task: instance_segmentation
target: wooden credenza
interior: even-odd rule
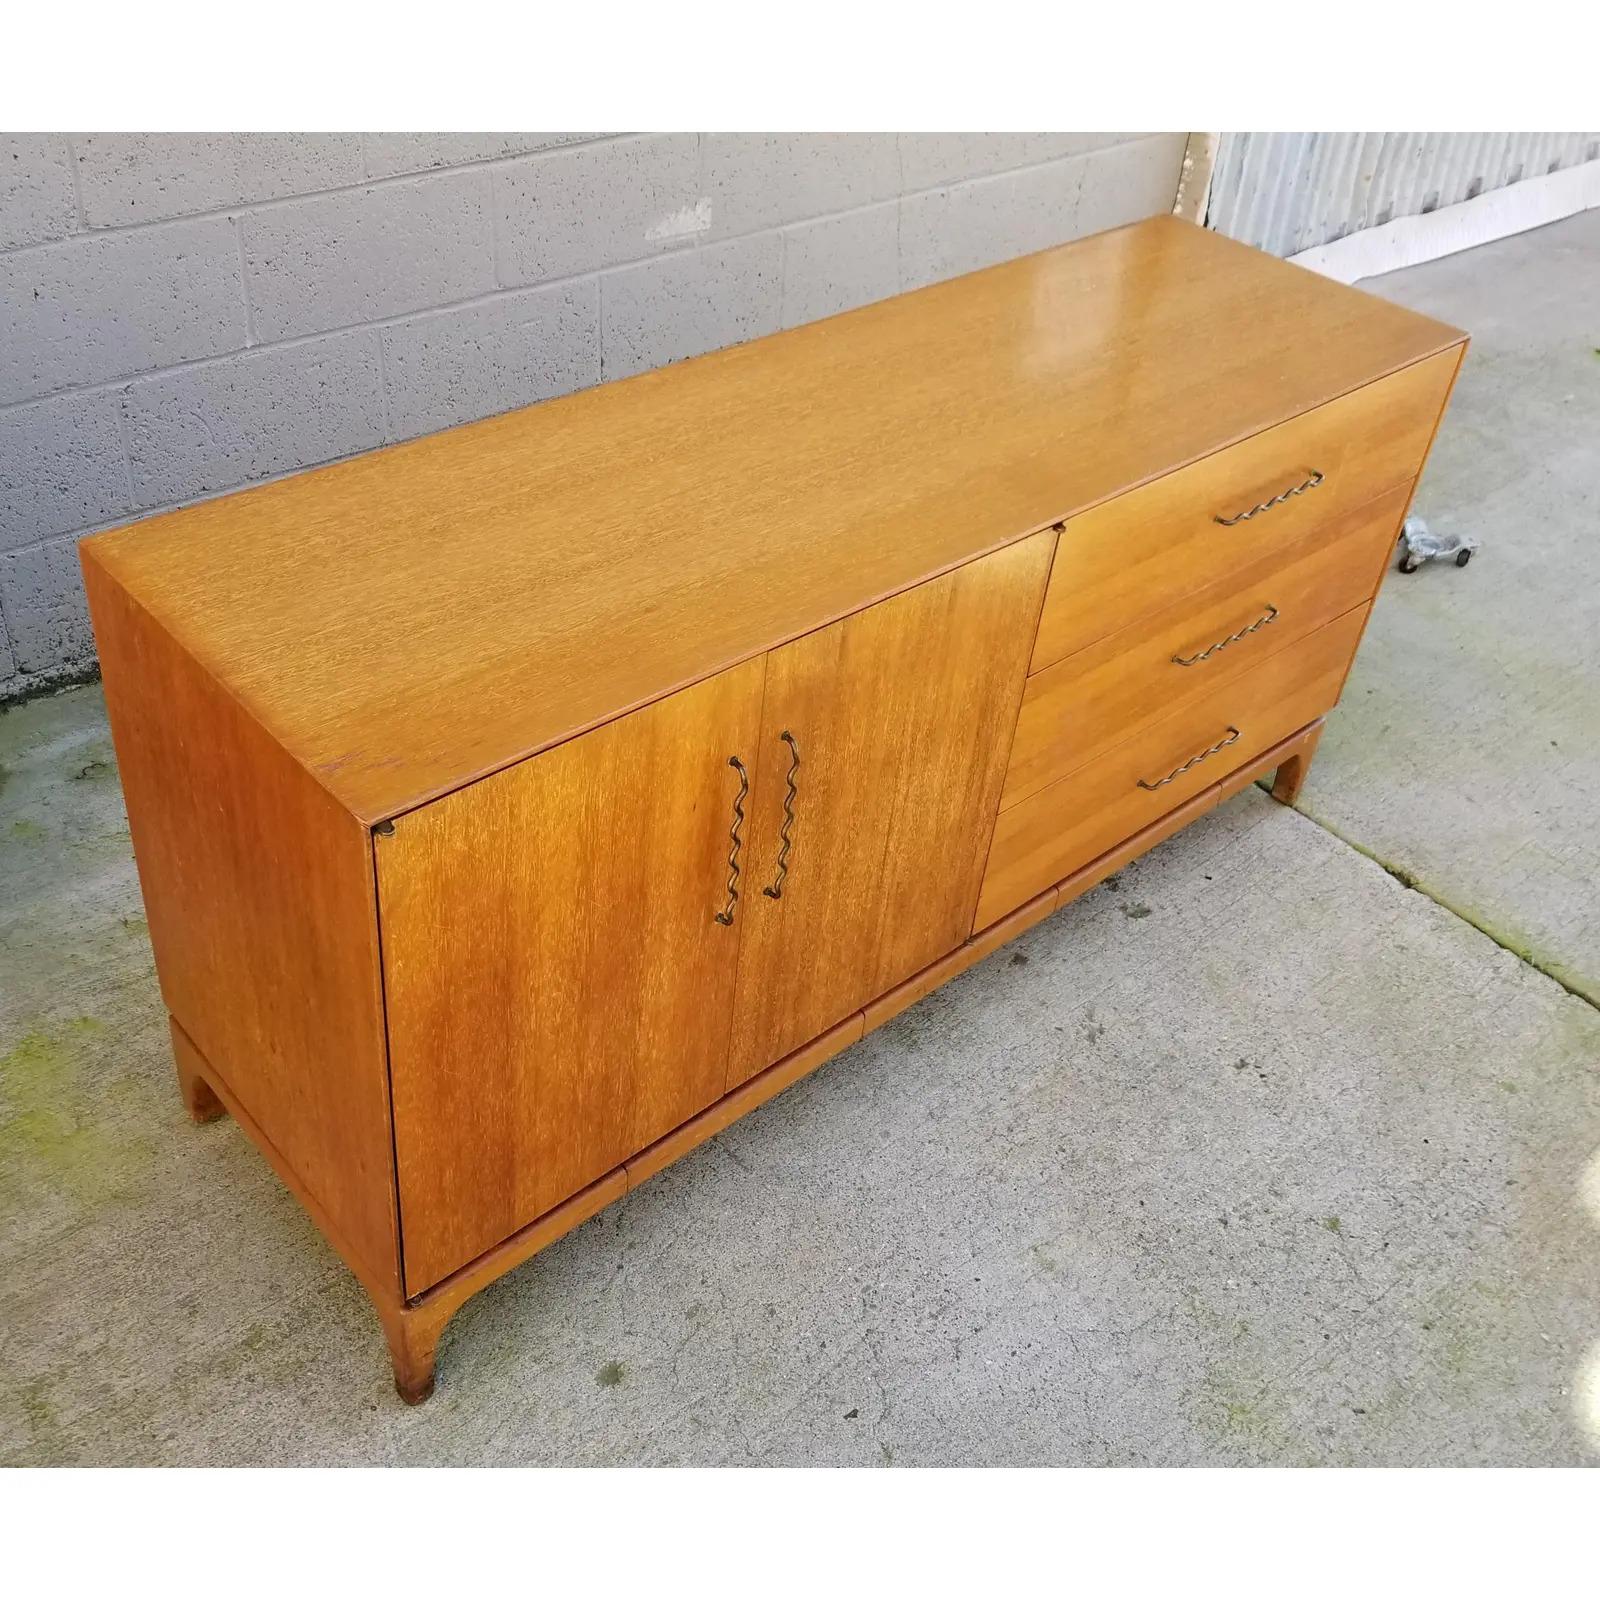
[[[190,1114],[236,1116],[372,1294],[408,1401],[430,1392],[438,1334],[466,1297],[1118,866],[1266,772],[1290,800],[1344,680],[1466,343],[1462,333],[1174,220],[1159,218],[700,359],[162,516],[84,541],[83,565],[160,981]]]

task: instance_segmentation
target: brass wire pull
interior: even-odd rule
[[[786,730],[779,735],[781,740],[789,745],[790,765],[788,771],[776,875],[773,884],[763,888],[763,895],[775,900],[781,898],[784,883],[787,875],[792,843],[791,833],[795,817],[794,803],[797,795],[796,775],[801,764],[796,741],[790,731]]]
[[[731,846],[729,857],[729,874],[727,882],[727,903],[722,911],[714,914],[714,921],[724,926],[731,926],[734,920],[734,910],[739,897],[738,882],[741,871],[739,861],[742,844],[741,830],[745,818],[744,803],[749,791],[749,781],[746,769],[737,756],[730,756],[728,764],[739,773],[740,787],[734,801],[732,826],[730,830]]]
[[[1242,737],[1240,730],[1230,725],[1224,738],[1208,749],[1192,757],[1164,777],[1154,781],[1138,779],[1138,788],[1153,791],[1165,786],[1196,766],[1229,746]]]
[[[1214,522],[1223,526],[1232,526],[1255,517],[1321,484],[1326,476],[1316,469],[1305,481],[1290,488],[1273,497],[1231,517],[1214,516]]]
[[[1196,655],[1187,657],[1178,654],[1170,658],[1173,663],[1183,667],[1190,667],[1200,664],[1227,647],[1249,636],[1275,620],[1280,615],[1278,608],[1269,603],[1263,615],[1252,623],[1232,634],[1214,643]]]

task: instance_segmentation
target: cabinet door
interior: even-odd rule
[[[721,924],[729,875],[730,828],[741,781],[729,758],[752,759],[765,663],[760,658],[400,817],[376,848],[406,1290],[417,1294],[698,1112],[723,1092],[742,916]]]
[[[748,857],[752,876],[745,907],[729,1087],[743,1081],[962,942],[971,926],[1055,536],[1045,532],[796,641],[769,655]]]

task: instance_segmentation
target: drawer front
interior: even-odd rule
[[[1001,802],[1003,810],[1090,762],[1136,734],[1145,723],[1170,716],[1370,598],[1377,587],[1412,489],[1408,483],[1336,520],[1291,552],[1276,554],[1202,596],[1145,619],[1037,673],[1028,680]]]
[[[1459,351],[1449,350],[1067,520],[1059,540],[1030,670],[1034,672],[1302,541],[1350,511],[1416,478],[1459,359]]]
[[[1145,827],[1326,712],[1336,703],[1370,606],[1346,614],[1170,716],[1153,723],[1094,762],[1000,813],[974,925],[980,929]]]

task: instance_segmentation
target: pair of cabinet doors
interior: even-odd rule
[[[801,638],[406,815],[376,845],[406,1289],[417,1294],[964,940],[969,933],[1054,536],[1037,535]],[[741,846],[730,869],[736,811]]]

